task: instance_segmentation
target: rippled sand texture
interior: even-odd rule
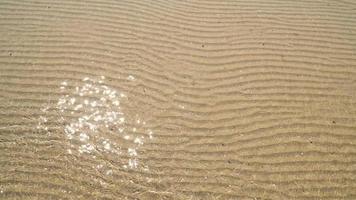
[[[356,4],[353,0],[296,1],[274,0],[230,1],[208,0],[204,1],[152,0],[1,0],[0,5],[0,199],[199,199],[203,200],[218,199],[277,199],[356,199]]]

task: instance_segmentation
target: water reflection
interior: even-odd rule
[[[127,95],[105,84],[105,76],[95,78],[84,77],[79,84],[68,81],[64,81],[59,84],[59,88],[61,95],[56,104],[54,109],[61,113],[58,121],[62,124],[61,128],[71,148],[67,149],[68,154],[81,154],[95,155],[98,153],[120,156],[121,160],[125,160],[121,167],[128,169],[138,169],[140,166],[147,171],[147,166],[140,165],[139,159],[139,148],[149,140],[153,139],[153,130],[141,128],[146,125],[146,122],[139,118],[127,122],[128,117],[131,119],[130,113],[125,113],[122,107],[123,100],[127,102]],[[48,132],[48,128],[46,124],[48,120],[45,114],[51,106],[45,106],[41,109],[43,114],[39,119],[37,129]],[[129,76],[127,80],[132,81],[136,78]],[[112,174],[112,170],[106,170],[107,175]],[[97,165],[98,170],[104,167],[101,165]],[[137,134],[138,129],[140,129],[140,134]]]

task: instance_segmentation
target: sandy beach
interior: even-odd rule
[[[86,1],[64,0],[1,0],[0,5],[0,199],[111,199],[154,200],[158,199],[201,200],[223,200],[356,199],[356,2],[349,0],[292,1],[276,0],[229,1],[207,0],[90,0]]]

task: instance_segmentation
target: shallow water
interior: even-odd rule
[[[1,0],[0,6],[0,199],[222,199],[356,199],[355,163],[356,141],[356,25],[355,4],[351,1],[174,1],[119,1],[113,0],[95,1]]]

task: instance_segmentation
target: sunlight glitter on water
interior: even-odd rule
[[[70,154],[74,154],[76,152],[80,154],[86,154],[105,153],[119,156],[122,155],[127,159],[127,163],[123,163],[122,167],[129,169],[136,169],[140,166],[138,156],[139,158],[138,150],[148,140],[152,139],[152,130],[146,130],[146,136],[141,135],[137,136],[138,127],[132,127],[127,130],[126,119],[129,114],[124,112],[121,106],[123,101],[127,99],[127,95],[109,86],[104,83],[106,78],[102,76],[96,79],[87,77],[83,78],[81,82],[72,83],[69,81],[64,81],[59,84],[59,89],[62,94],[58,100],[54,109],[58,110],[62,115],[58,120],[63,126],[63,131],[67,140],[69,141],[71,148],[66,151]],[[46,125],[47,119],[45,114],[39,117],[38,129],[45,131],[49,131]],[[141,126],[147,123],[141,119],[135,119],[134,124]],[[127,143],[129,143],[129,147],[122,148],[122,144],[118,138],[122,138]],[[48,106],[42,109],[44,114],[49,108]],[[143,167],[147,170],[147,165]],[[129,79],[134,80],[133,76]],[[114,141],[112,138],[116,138]]]

